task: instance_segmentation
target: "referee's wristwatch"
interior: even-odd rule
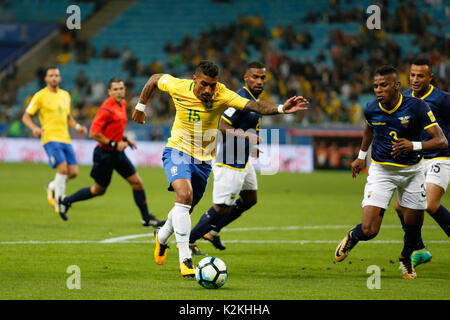
[[[114,149],[115,151],[117,148],[117,142],[116,142],[112,140],[110,140],[108,144],[108,146]]]

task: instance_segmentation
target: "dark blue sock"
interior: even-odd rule
[[[434,214],[430,214],[431,216],[439,225],[444,231],[447,235],[449,238],[450,236],[450,213],[442,204]]]
[[[403,249],[401,253],[402,257],[407,258],[409,259],[413,251],[417,249],[421,235],[421,231],[422,225],[413,225],[405,224],[404,231],[405,231],[404,240],[404,245]]]
[[[212,227],[210,226],[216,224],[217,220],[221,218],[221,214],[215,211],[214,207],[211,207],[208,211],[203,214],[199,221],[196,225],[191,231],[190,234],[190,238],[189,242],[194,243],[204,235],[210,231]]]
[[[73,203],[79,201],[85,200],[95,197],[91,194],[90,187],[86,187],[81,189],[69,196],[64,198],[64,201],[69,203]]]
[[[218,232],[224,227],[242,215],[242,213],[248,209],[244,204],[240,197],[236,202],[231,208],[229,212],[221,217],[217,222],[215,226],[213,226],[212,230],[214,230]]]
[[[420,237],[418,245],[416,249],[414,250],[420,250],[425,248],[425,246],[423,242],[423,240],[421,236],[421,234],[420,233]],[[399,218],[402,226],[402,228],[405,232],[405,225],[406,225],[404,221],[403,215],[398,215]]]
[[[134,200],[140,211],[143,220],[147,221],[151,219],[152,218],[149,213],[148,208],[145,191],[143,190],[134,190],[133,188],[133,194]]]
[[[366,235],[365,235],[362,229],[362,224],[358,224],[357,226],[350,231],[351,236],[351,239],[358,241],[366,241],[371,239],[374,238]]]

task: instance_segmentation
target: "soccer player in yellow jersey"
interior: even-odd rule
[[[224,110],[230,107],[247,110],[266,115],[274,115],[282,113],[292,113],[308,109],[304,106],[310,103],[304,98],[295,96],[290,98],[282,105],[261,101],[251,101],[226,88],[222,83],[218,82],[219,72],[217,65],[209,61],[201,61],[197,66],[192,80],[179,79],[167,74],[155,74],[151,76],[141,92],[140,99],[132,116],[133,120],[141,124],[145,123],[146,116],[145,111],[146,104],[156,88],[170,94],[176,107],[176,114],[170,137],[164,150],[162,159],[169,184],[169,190],[175,192],[175,205],[169,213],[165,225],[155,232],[156,245],[154,255],[157,264],[163,264],[166,257],[168,239],[174,232],[179,252],[180,271],[182,276],[192,278],[195,274],[189,244],[189,238],[191,226],[190,214],[193,208],[200,200],[205,190],[211,169],[211,161],[214,157],[214,143],[220,118]]]
[[[87,128],[77,123],[70,113],[70,94],[66,91],[59,88],[61,77],[59,69],[55,67],[50,67],[46,69],[45,81],[48,85],[36,93],[27,107],[22,118],[23,123],[31,130],[36,138],[41,137],[43,146],[48,156],[51,168],[56,168],[56,174],[54,180],[47,185],[48,199],[49,203],[54,206],[56,212],[60,212],[59,203],[59,199],[64,196],[67,180],[78,176],[78,167],[75,153],[72,147],[68,126],[73,128],[83,134],[87,134]],[[38,111],[39,117],[40,127],[34,123],[32,118]]]

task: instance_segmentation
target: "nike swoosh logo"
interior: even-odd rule
[[[175,232],[177,234],[181,236],[183,236],[187,235],[187,233],[183,233]]]

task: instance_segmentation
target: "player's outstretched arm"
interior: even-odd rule
[[[153,74],[149,79],[145,85],[141,92],[139,101],[135,108],[135,109],[132,115],[132,119],[136,122],[142,124],[146,123],[145,122],[146,116],[145,111],[145,107],[150,98],[157,87],[157,83],[160,78],[163,74]]]
[[[285,101],[283,105],[276,104],[265,101],[250,101],[246,104],[245,109],[251,111],[264,115],[273,115],[286,113],[287,114],[294,113],[299,111],[303,111],[309,109],[305,106],[310,102],[302,96],[294,96]]]
[[[352,177],[355,178],[359,175],[360,171],[365,167],[365,161],[368,149],[373,139],[373,128],[368,125],[366,125],[363,135],[362,144],[361,142],[360,152],[357,159],[355,159],[352,163]]]
[[[425,130],[431,139],[424,141],[410,141],[404,138],[396,139],[396,143],[393,145],[391,154],[394,158],[398,156],[403,153],[414,151],[427,150],[433,150],[446,149],[448,146],[448,142],[439,125],[435,125],[430,127]]]

